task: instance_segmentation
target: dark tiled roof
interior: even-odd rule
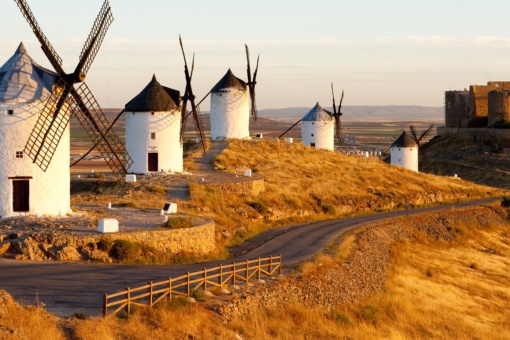
[[[212,88],[211,92],[214,93],[221,92],[225,92],[229,90],[234,90],[245,91],[247,87],[246,83],[242,80],[238,78],[234,75],[230,69],[229,69],[223,78]]]
[[[392,147],[416,147],[418,146],[414,140],[411,137],[410,138],[404,130],[403,132],[395,141],[391,146]]]
[[[163,86],[159,83],[154,75],[152,79],[148,85],[135,97],[125,105],[125,111],[132,112],[173,111],[179,109],[180,94],[179,91],[169,88]]]
[[[302,121],[328,121],[332,120],[332,117],[330,112],[322,108],[318,102],[317,102],[315,106],[302,118]]]

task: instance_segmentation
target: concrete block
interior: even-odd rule
[[[99,225],[97,231],[101,233],[115,233],[119,231],[118,219],[109,218],[105,218],[107,219],[101,219],[99,223]]]
[[[165,214],[176,214],[177,212],[177,205],[176,203],[166,202],[162,210]]]
[[[125,178],[126,183],[133,183],[137,182],[136,177],[136,175],[134,174],[126,174],[126,180]]]
[[[249,177],[253,176],[252,175],[252,171],[251,169],[247,169],[244,174],[244,176]]]

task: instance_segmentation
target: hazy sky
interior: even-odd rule
[[[471,84],[483,84],[490,80],[510,80],[510,2],[506,0],[464,1],[336,0],[251,1],[211,0],[174,1],[164,0],[110,0],[115,20],[87,77],[87,83],[103,107],[122,107],[148,83],[154,73],[162,84],[184,91],[183,63],[178,43],[178,35],[182,34],[188,58],[196,51],[196,63],[193,87],[198,98],[204,96],[230,67],[238,77],[246,80],[246,62],[243,43],[249,44],[254,65],[257,53],[261,54],[257,91],[258,108],[311,107],[319,100],[325,107],[331,105],[330,82],[334,81],[338,97],[343,87],[346,94],[344,105],[410,105],[443,106],[445,90],[463,89]],[[83,45],[103,0],[27,0],[41,27],[64,61],[64,68],[70,72],[74,69]],[[50,67],[33,34],[14,1],[2,0],[0,11],[2,26],[0,38],[0,65],[13,54],[20,41],[24,42],[30,55],[43,66]],[[202,109],[207,110],[210,104],[207,100]]]

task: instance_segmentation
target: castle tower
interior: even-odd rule
[[[488,126],[491,127],[499,123],[510,123],[510,91],[497,91],[495,90],[488,93]]]
[[[212,88],[211,93],[210,121],[211,129],[211,138],[212,140],[249,138],[250,98],[246,83],[234,75],[230,69],[229,69],[223,78]]]
[[[304,145],[314,147],[319,149],[334,150],[334,119],[330,113],[322,108],[318,102],[302,119],[302,141]]]
[[[69,125],[65,130],[54,154],[51,163],[44,173],[23,151],[33,128],[45,104],[53,90],[57,77],[55,73],[40,66],[29,56],[22,42],[15,53],[0,69],[0,217],[23,215],[64,215],[70,212],[70,140]],[[67,110],[64,106],[61,115]]]
[[[135,97],[125,105],[126,125],[126,148],[133,161],[132,165],[129,170],[133,173],[168,172],[183,172],[183,150],[180,138],[181,117],[180,100],[180,92],[163,86],[159,83],[154,75],[149,84]]]
[[[400,166],[413,171],[418,172],[418,146],[414,140],[406,134],[405,130],[391,146],[391,164]]]

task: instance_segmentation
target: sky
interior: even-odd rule
[[[472,84],[484,84],[488,81],[510,80],[510,24],[508,20],[510,1],[502,0],[471,1],[355,0],[260,0],[254,1],[206,0],[171,1],[167,0],[109,0],[115,19],[85,80],[104,108],[121,108],[145,87],[154,74],[163,85],[183,91],[185,84],[182,58],[178,38],[181,33],[189,60],[195,51],[195,68],[193,88],[197,98],[202,99],[230,67],[237,77],[247,80],[244,42],[251,48],[252,68],[260,52],[260,63],[256,91],[258,108],[313,107],[318,100],[323,106],[331,106],[331,82],[334,82],[337,99],[345,89],[344,105],[407,105],[444,106],[444,90],[462,90]],[[64,70],[71,72],[75,67],[83,45],[102,4],[102,0],[26,0],[43,31],[63,60]],[[15,51],[20,41],[24,42],[29,54],[41,65],[51,68],[28,24],[13,0],[2,0],[0,7],[0,64],[4,63]],[[209,110],[209,99],[201,106],[203,110]]]

